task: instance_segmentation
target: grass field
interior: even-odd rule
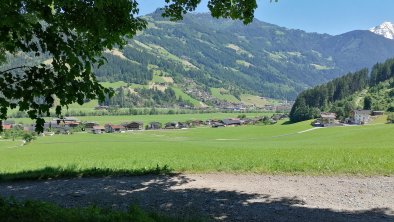
[[[180,88],[176,87],[171,87],[174,91],[177,98],[182,97],[183,100],[185,101],[189,101],[196,107],[201,107],[201,105],[200,101],[197,100],[193,98],[189,95],[183,92]]]
[[[254,105],[258,107],[264,107],[266,105],[270,104],[268,100],[264,99],[263,99],[259,96],[247,94],[242,94],[240,97],[242,102],[247,105]],[[271,104],[273,104],[272,102]]]
[[[211,88],[211,90],[212,96],[216,97],[218,99],[223,100],[229,102],[233,102],[235,103],[240,102],[236,97],[230,94],[225,90],[221,88]],[[227,93],[222,93],[222,92],[226,92]]]
[[[48,137],[42,137],[25,147],[17,147],[21,142],[1,141],[0,147],[0,174],[21,172],[25,170],[37,170],[47,167],[54,167],[67,168],[79,171],[95,168],[117,170],[128,170],[151,169],[157,166],[167,166],[176,172],[221,172],[244,173],[279,173],[323,175],[342,174],[393,175],[394,169],[394,125],[382,124],[363,126],[324,128],[302,132],[311,128],[308,121],[296,124],[284,125],[231,127],[215,129],[211,128],[199,128],[183,130],[172,130],[146,131],[118,134],[106,134],[100,135],[86,134],[63,135]]]

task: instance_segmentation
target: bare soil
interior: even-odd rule
[[[375,176],[371,177],[339,176],[305,176],[251,175],[217,174],[182,174],[174,176],[147,176],[112,178],[86,178],[0,183],[0,196],[13,196],[17,199],[35,199],[53,202],[65,207],[84,206],[95,204],[102,207],[125,210],[132,204],[136,204],[149,211],[162,212],[168,215],[175,215],[181,218],[201,218],[208,221],[355,221],[394,221],[394,177]]]

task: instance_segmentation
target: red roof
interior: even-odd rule
[[[2,129],[4,130],[8,130],[12,129],[12,125],[10,124],[4,124],[6,125],[2,125]]]
[[[93,129],[96,130],[103,130],[106,129],[102,126],[93,126]]]
[[[120,125],[112,125],[110,126],[114,129],[124,129],[124,127]]]

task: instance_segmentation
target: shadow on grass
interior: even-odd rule
[[[61,167],[47,167],[40,169],[23,171],[14,173],[0,173],[0,182],[14,181],[33,180],[59,179],[64,178],[75,178],[98,177],[103,177],[112,176],[116,177],[129,176],[154,175],[167,175],[173,174],[171,169],[166,165],[161,168],[158,164],[156,167],[137,169],[121,169],[99,168],[77,169],[79,168],[75,166]]]
[[[295,123],[293,122],[289,120],[284,122],[280,125],[290,125]]]
[[[248,193],[231,190],[220,190],[187,186],[194,180],[184,175],[154,175],[127,177],[83,178],[37,181],[31,182],[27,181],[22,183],[10,182],[0,185],[0,195],[8,197],[13,196],[18,200],[33,199],[51,202],[63,207],[84,207],[88,205],[95,205],[106,209],[127,210],[130,205],[138,205],[144,210],[171,216],[187,220],[189,218],[201,218],[209,220],[228,221],[340,221],[348,222],[379,221],[394,221],[393,213],[387,208],[380,208],[357,211],[338,211],[331,209],[308,207],[305,201],[297,197],[274,197],[269,194],[258,194]]]

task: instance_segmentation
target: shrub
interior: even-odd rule
[[[394,113],[392,113],[388,115],[387,119],[388,123],[394,123]]]
[[[26,141],[26,143],[30,143],[32,141],[36,139],[36,138],[33,134],[29,133],[25,133],[24,135],[23,133],[22,139]]]

